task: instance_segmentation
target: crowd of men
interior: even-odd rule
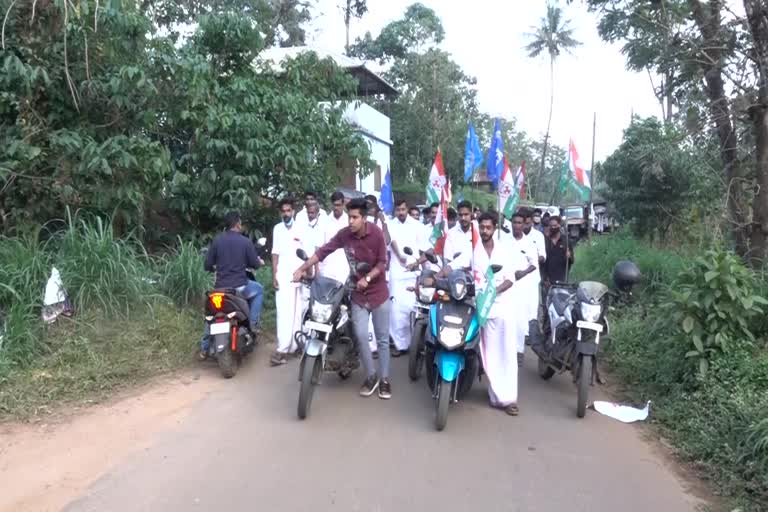
[[[411,316],[416,298],[413,291],[420,267],[432,265],[422,253],[432,250],[439,205],[435,203],[422,210],[402,200],[395,201],[394,215],[389,219],[382,212],[374,196],[349,200],[340,191],[330,195],[331,212],[321,209],[316,193],[306,192],[302,209],[297,212],[291,199],[282,199],[278,205],[280,220],[273,229],[271,258],[277,317],[277,347],[270,360],[273,367],[285,364],[291,356],[299,356],[295,333],[300,331],[309,300],[308,289],[300,284],[302,279],[320,275],[345,283],[350,276],[350,260],[368,263],[371,270],[366,275],[352,275],[356,285],[352,295],[351,319],[366,377],[359,394],[369,396],[377,392],[380,398],[387,399],[393,395],[389,372],[390,358],[408,353],[411,341]],[[488,380],[491,405],[515,416],[518,412],[517,371],[522,363],[529,321],[538,316],[542,292],[549,284],[566,280],[566,267],[573,262],[572,251],[565,238],[559,217],[542,217],[539,210],[522,208],[499,226],[500,216],[494,212],[482,212],[466,200],[446,214],[449,227],[444,245],[444,272],[461,267],[480,277],[491,264],[502,265],[502,270],[495,275],[496,297],[481,335],[481,357]],[[239,241],[226,232],[214,241],[206,265],[207,269],[217,268],[217,287],[222,266],[232,266],[227,259],[216,261],[215,255],[227,254],[227,247]],[[226,282],[230,287],[245,286],[260,308],[263,290],[255,290],[255,282],[229,277]],[[228,218],[229,231],[241,231],[238,217]],[[297,248],[312,256],[305,262],[297,256]],[[246,261],[236,269],[252,264],[253,254],[246,252]],[[481,239],[473,245],[473,221]],[[378,372],[374,360],[378,359]]]

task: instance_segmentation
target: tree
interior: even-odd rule
[[[550,101],[547,128],[545,134],[540,165],[539,176],[544,174],[551,123],[553,113],[554,95],[554,65],[557,58],[564,52],[571,53],[572,49],[582,44],[573,37],[573,29],[569,27],[570,21],[563,19],[563,14],[561,8],[553,4],[548,3],[546,16],[542,18],[538,27],[532,27],[535,31],[529,35],[531,41],[525,48],[530,58],[535,58],[545,53],[549,57],[550,69]]]
[[[350,23],[352,18],[361,18],[368,11],[367,2],[366,0],[346,0],[345,6],[343,9],[346,34],[345,45],[345,50],[347,54],[349,54],[350,48]]]

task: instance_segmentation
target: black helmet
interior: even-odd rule
[[[642,276],[640,270],[633,262],[626,260],[620,261],[615,265],[613,273],[613,279],[616,286],[619,290],[628,292],[640,281]]]

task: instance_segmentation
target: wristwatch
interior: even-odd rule
[[[366,282],[369,283],[371,282],[371,278],[370,275],[366,275],[365,278]]]

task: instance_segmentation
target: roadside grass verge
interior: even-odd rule
[[[694,344],[673,318],[669,308],[670,298],[678,287],[680,272],[691,266],[692,259],[684,253],[653,248],[622,233],[598,238],[577,248],[573,280],[596,279],[608,284],[613,266],[620,259],[631,259],[637,263],[645,277],[643,285],[638,287],[634,305],[613,311],[610,316],[612,333],[602,348],[603,360],[619,382],[622,396],[636,404],[652,400],[650,425],[671,444],[679,457],[685,462],[720,495],[733,504],[731,509],[749,512],[768,510],[768,325],[765,314],[752,318],[749,327],[756,339],[733,339],[725,349],[711,352],[708,370],[702,375],[690,354]],[[763,273],[753,273],[751,278],[758,295],[768,296],[768,284]]]

